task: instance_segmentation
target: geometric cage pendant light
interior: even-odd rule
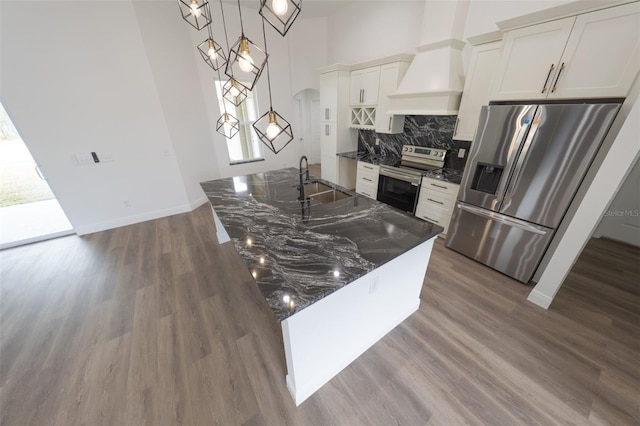
[[[238,5],[241,29],[241,34],[235,44],[231,47],[225,71],[226,75],[233,78],[248,90],[252,90],[260,77],[267,61],[268,54],[245,36],[243,27],[241,10],[239,0]]]
[[[261,6],[259,12],[265,20],[284,37],[297,17],[301,10],[301,0],[261,0]]]
[[[226,65],[227,61],[226,55],[223,48],[216,42],[214,40],[211,33],[211,25],[209,25],[209,38],[198,45],[198,50],[204,61],[212,68],[217,71],[221,68]]]
[[[231,103],[236,107],[240,105],[248,96],[248,90],[236,80],[232,77],[223,84],[222,89],[223,98]]]
[[[199,31],[212,22],[210,9],[207,0],[178,0],[178,3],[183,19]]]
[[[240,37],[232,47],[230,51],[225,72],[229,77],[233,77],[249,91],[253,90],[254,86],[261,75],[266,63],[268,57],[266,53],[251,41],[242,33]]]
[[[252,126],[261,141],[276,155],[294,139],[293,132],[290,124],[279,114],[273,108],[270,80],[270,65],[267,63],[267,77],[270,107],[268,111],[255,121]],[[265,48],[267,48],[264,19],[263,18],[262,26]]]
[[[238,133],[239,129],[239,122],[236,117],[233,116],[225,110],[221,117],[217,121],[216,128],[217,132],[223,135],[228,139],[232,138]]]

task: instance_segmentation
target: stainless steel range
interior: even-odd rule
[[[400,165],[396,166],[381,165],[380,168],[377,200],[385,203],[414,215],[422,176],[425,172],[438,170],[443,168],[447,150],[430,148],[408,145],[404,145]]]

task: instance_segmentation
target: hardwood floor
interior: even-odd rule
[[[638,424],[640,420],[640,292],[639,249],[604,240],[591,241],[548,312],[526,301],[530,289],[443,247],[441,239],[436,243],[422,294],[421,308],[296,409],[285,385],[286,368],[279,327],[231,243],[218,246],[208,204],[192,212],[86,236],[67,237],[0,252],[1,272],[0,421],[1,425],[170,425],[177,424],[264,425],[341,425],[564,424]]]

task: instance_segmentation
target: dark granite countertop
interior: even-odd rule
[[[380,165],[397,166],[400,162],[400,158],[388,156],[384,156],[380,154],[375,153],[352,151],[351,152],[339,153],[336,156],[352,159],[357,161],[361,161],[376,165]]]
[[[423,175],[430,178],[436,179],[455,184],[460,184],[461,182],[463,172],[458,170],[448,168],[444,168],[435,171],[425,172]]]
[[[352,196],[325,205],[313,199],[303,203],[298,200],[298,169],[289,168],[268,172],[210,181],[200,183],[203,189],[239,253],[248,267],[277,319],[283,320],[400,255],[439,234],[443,228],[314,177],[311,181],[321,181]]]

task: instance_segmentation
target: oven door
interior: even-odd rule
[[[381,166],[379,174],[379,181],[377,195],[377,200],[414,215],[415,211],[421,177],[407,173],[405,173],[398,169]]]

